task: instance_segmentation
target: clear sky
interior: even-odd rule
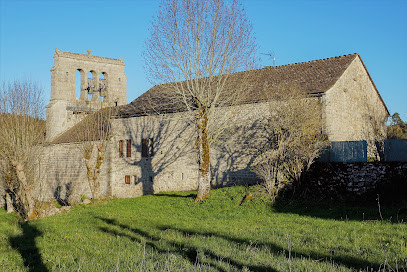
[[[277,65],[308,61],[359,52],[390,113],[399,112],[404,120],[407,120],[407,0],[383,0],[312,0],[304,1],[243,0],[247,14],[253,25],[260,53],[274,52]],[[93,55],[114,58],[122,57],[126,65],[128,102],[132,101],[152,86],[148,81],[143,68],[142,51],[152,18],[159,8],[159,0],[118,0],[114,1],[44,0],[0,0],[0,81],[28,78],[38,82],[43,88],[48,102],[50,91],[50,70],[53,65],[53,57],[55,48],[65,51],[86,54],[86,50],[90,48]],[[272,59],[262,54],[262,66],[272,65]]]

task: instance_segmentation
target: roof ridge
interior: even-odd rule
[[[355,55],[355,56],[359,55],[359,53],[355,53],[357,52],[353,53],[337,56],[322,59],[318,59],[309,61],[294,63],[287,64],[276,66],[263,66],[265,67],[250,70],[240,71],[233,72],[228,75],[235,75],[240,73],[253,72],[262,70],[267,69],[271,69],[275,68],[291,66],[299,64],[309,63],[316,62],[333,59],[337,59],[349,56]],[[157,84],[152,87],[144,93],[142,95],[146,93],[150,90],[156,87],[164,86],[170,84],[177,83],[175,82],[171,82],[169,83],[163,83]],[[182,82],[186,81],[188,80],[184,80]],[[217,75],[220,76],[222,75]]]
[[[326,58],[313,60],[301,62],[292,63],[276,66],[266,66],[262,68],[255,70],[259,70],[267,68],[276,68],[290,66],[300,64],[316,62],[328,60],[332,59],[336,59],[345,57],[355,55],[355,56],[359,55],[359,53],[355,53],[357,52],[353,53],[337,56]]]

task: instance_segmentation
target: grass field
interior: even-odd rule
[[[396,214],[400,207],[382,207],[382,221],[376,207],[354,207],[338,205],[296,203],[273,206],[257,195],[239,205],[242,198],[252,188],[240,187],[230,187],[212,191],[211,197],[203,203],[194,203],[194,192],[169,193],[129,199],[117,199],[102,203],[74,206],[70,212],[25,223],[19,223],[16,217],[0,210],[0,271],[229,271],[407,271],[407,214]]]

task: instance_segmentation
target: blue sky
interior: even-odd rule
[[[398,112],[407,121],[407,0],[393,1],[362,0],[326,1],[317,0],[301,1],[243,0],[247,14],[253,25],[260,53],[274,52],[276,59],[276,65],[307,61],[353,53],[359,53],[391,113]],[[38,82],[44,89],[47,102],[50,91],[50,69],[53,65],[53,56],[55,48],[65,51],[85,54],[87,49],[91,49],[93,55],[115,58],[123,56],[126,66],[125,70],[128,78],[128,102],[132,101],[152,86],[147,79],[143,67],[142,51],[152,17],[158,11],[159,0],[118,0],[114,1],[44,0],[0,0],[0,81],[28,78]],[[262,54],[262,66],[272,65],[272,59]]]

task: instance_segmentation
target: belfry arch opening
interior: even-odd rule
[[[92,100],[93,92],[94,92],[96,87],[95,80],[94,81],[95,77],[94,75],[97,74],[93,71],[89,71],[87,77],[87,84],[88,96],[88,100],[90,101]]]
[[[85,78],[84,77],[84,71],[81,69],[77,69],[75,72],[75,96],[78,101],[81,97],[81,95],[83,88]]]
[[[99,76],[99,80],[100,98],[102,102],[103,102],[107,95],[108,89],[108,76],[106,72],[101,72]]]

